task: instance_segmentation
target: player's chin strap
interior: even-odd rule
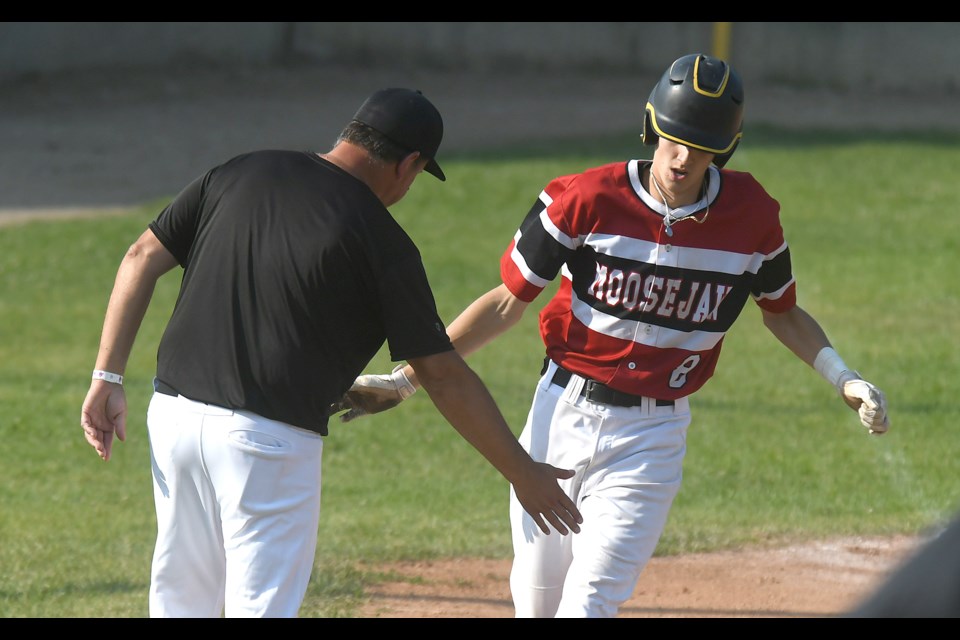
[[[835,350],[826,346],[818,354],[814,362],[814,369],[836,388],[838,392],[845,401],[859,403],[857,409],[862,425],[868,429],[871,434],[883,434],[889,429],[890,423],[887,411],[885,395],[880,389],[863,379],[858,372],[849,368]]]

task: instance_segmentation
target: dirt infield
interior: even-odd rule
[[[855,538],[821,541],[775,549],[686,555],[651,559],[632,597],[621,610],[619,618],[801,618],[832,617],[844,613],[877,587],[895,566],[917,546],[917,538],[902,537],[878,539]],[[366,618],[493,618],[514,617],[509,588],[510,561],[463,559],[447,562],[405,563],[375,568],[404,577],[400,580],[379,585],[369,593],[370,599],[359,616]]]
[[[181,69],[147,73],[93,72],[23,78],[5,87],[0,114],[0,226],[29,220],[122,213],[152,199],[170,196],[210,166],[240,152],[267,147],[327,150],[339,129],[369,93],[386,85],[419,87],[443,110],[446,132],[440,155],[522,141],[551,140],[632,131],[638,136],[643,103],[655,77],[603,77],[490,76],[450,73],[306,67],[302,68]],[[752,550],[653,559],[620,617],[826,617],[842,612],[871,590],[917,542],[915,538],[824,540],[775,550]],[[405,578],[376,586],[360,615],[368,618],[429,617],[512,617],[507,561],[467,559],[450,562],[412,563],[377,568]],[[848,96],[747,85],[747,122],[826,128],[864,127],[884,130],[939,129],[960,131],[960,112],[951,96],[927,96],[921,104],[907,96]]]

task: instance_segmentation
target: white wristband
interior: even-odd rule
[[[396,385],[402,400],[405,399],[413,395],[417,390],[402,371],[406,364],[400,364],[393,369],[391,377]]]
[[[842,393],[842,389],[840,386],[842,375],[850,370],[843,360],[833,348],[825,347],[820,351],[816,357],[813,365],[816,371],[833,386]]]
[[[92,373],[92,379],[99,380],[104,380],[104,381],[117,384],[122,385],[123,381],[123,377],[122,375],[102,370],[94,370]]]

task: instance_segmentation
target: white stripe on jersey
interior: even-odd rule
[[[656,242],[647,241],[620,235],[598,234],[589,234],[585,239],[585,244],[595,248],[598,253],[650,264],[656,264],[658,246]]]
[[[721,250],[674,246],[668,253],[658,243],[619,235],[590,234],[585,240],[585,244],[596,249],[597,253],[640,262],[695,270],[738,275],[746,272],[757,274],[765,258],[772,258],[787,248],[785,243],[768,257],[761,253],[745,254],[735,253]]]
[[[518,243],[522,233],[518,230],[514,237],[514,247],[510,255],[513,262],[518,270],[527,282],[542,289],[551,282],[539,276],[529,268],[523,256],[517,248]]]
[[[795,278],[791,278],[791,280],[785,285],[776,291],[769,293],[764,293],[759,296],[755,296],[757,300],[770,299],[774,300],[778,299],[782,296],[784,291],[795,282]]]
[[[547,213],[547,209],[545,208],[539,215],[540,222],[544,230],[556,241],[567,249],[574,250],[578,247],[580,243],[576,242],[573,238],[563,233],[553,222]],[[541,193],[540,198],[547,208],[553,201],[545,191]],[[515,240],[519,240],[520,234],[515,235]]]

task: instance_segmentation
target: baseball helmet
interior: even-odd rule
[[[644,144],[653,145],[661,137],[686,146],[715,154],[714,164],[722,168],[733,154],[742,136],[744,93],[740,77],[727,62],[704,54],[690,54],[679,58],[666,70],[650,94],[645,109],[642,138]]]

